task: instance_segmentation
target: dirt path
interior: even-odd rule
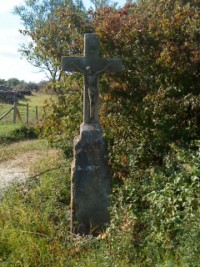
[[[30,171],[35,162],[37,162],[41,159],[45,157],[50,153],[54,152],[56,150],[52,149],[47,149],[41,150],[33,150],[18,154],[13,158],[9,160],[4,161],[0,163],[0,190],[4,189],[5,188],[11,184],[11,182],[17,181],[20,182],[24,182],[29,175],[30,177]],[[22,141],[20,144],[19,142],[18,146],[23,145]]]

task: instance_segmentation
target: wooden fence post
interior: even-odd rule
[[[38,122],[38,106],[36,106],[36,119]]]
[[[29,120],[29,104],[27,102],[26,111],[26,123],[28,126]]]
[[[15,100],[13,108],[13,123],[16,124],[17,110],[17,103]]]

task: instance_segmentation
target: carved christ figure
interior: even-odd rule
[[[98,72],[94,73],[89,65],[87,68],[86,66],[86,70],[84,74],[85,76],[85,80],[86,90],[88,90],[88,94],[90,106],[89,112],[91,121],[92,120],[94,120],[95,114],[95,107],[97,102],[98,92],[98,76],[100,73]]]
[[[84,74],[85,80],[85,90],[89,91],[88,92],[88,94],[90,106],[89,112],[90,116],[90,120],[92,121],[95,119],[95,115],[97,111],[97,107],[98,91],[98,81],[99,75],[105,71],[112,63],[112,61],[110,61],[105,67],[100,70],[96,71],[96,72],[89,66],[86,67],[85,70],[82,69],[74,64],[73,65],[74,69]]]
[[[98,122],[98,85],[99,75],[104,72],[117,72],[121,71],[122,67],[122,63],[120,59],[114,58],[113,59],[109,58],[108,59],[102,58],[100,56],[99,36],[94,33],[86,33],[84,36],[84,57],[62,57],[62,70],[70,72],[79,72],[84,74],[84,78],[85,86],[84,92],[83,115],[83,123],[89,123]]]

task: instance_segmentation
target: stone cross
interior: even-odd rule
[[[84,93],[84,103],[83,122],[80,128],[80,135],[74,138],[73,153],[73,160],[71,168],[71,233],[86,235],[90,234],[97,235],[102,231],[104,231],[110,220],[109,206],[110,204],[110,194],[111,190],[108,164],[107,159],[107,149],[105,141],[102,135],[102,131],[98,121],[98,82],[100,74],[106,72],[114,72],[121,71],[122,64],[120,59],[107,59],[100,57],[99,38],[97,34],[92,33],[88,33],[84,36],[85,45],[85,53],[84,57],[62,57],[62,67],[64,71],[71,72],[79,72],[84,74],[84,80],[85,84]]]
[[[100,57],[99,35],[93,33],[86,33],[84,36],[84,57],[62,57],[62,70],[69,72],[79,72],[84,74],[84,79],[85,85],[84,90],[83,113],[83,123],[98,123],[99,110],[98,103],[98,87],[99,75],[106,72],[117,72],[121,71],[122,67],[122,63],[120,59],[107,59]]]

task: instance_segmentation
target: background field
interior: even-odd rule
[[[17,131],[26,125],[27,127],[27,103],[29,107],[28,116],[28,125],[31,126],[36,125],[37,121],[41,120],[44,114],[45,110],[45,106],[47,101],[54,96],[53,96],[46,94],[34,93],[34,94],[30,96],[26,96],[24,100],[19,101],[17,105],[18,107],[21,119],[20,120],[18,116],[15,125],[13,122],[13,111],[12,111],[0,121],[0,138],[6,138],[11,135],[12,135],[12,133]],[[4,114],[10,109],[11,109],[13,105],[11,104],[0,103],[0,117]],[[36,113],[36,106],[37,108],[37,116]]]

